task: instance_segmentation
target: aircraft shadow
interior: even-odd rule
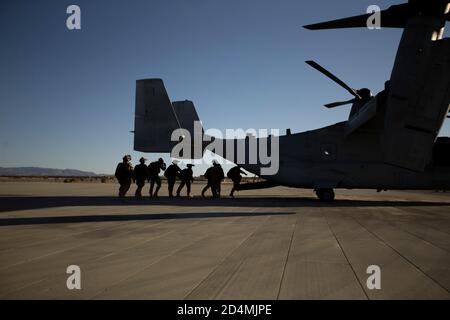
[[[130,214],[108,215],[92,215],[70,216],[42,217],[7,218],[0,219],[0,226],[32,225],[45,224],[59,224],[74,223],[97,222],[133,221],[165,220],[180,219],[199,219],[214,218],[237,217],[244,217],[284,215],[288,215],[295,214],[295,212],[255,212],[222,212],[182,213],[164,213],[142,214]]]
[[[10,196],[0,197],[0,212],[62,207],[73,206],[125,206],[129,205],[138,206],[142,205],[149,206],[155,205],[197,207],[205,207],[209,206],[220,207],[253,207],[257,208],[278,207],[389,207],[393,206],[402,207],[425,207],[450,206],[450,202],[442,202],[395,200],[335,200],[334,202],[324,203],[315,198],[285,197],[240,197],[233,199],[229,198],[215,199],[192,198],[194,199],[161,197],[157,199],[151,199],[147,198],[137,199],[129,197],[123,202],[116,197],[110,196],[50,196],[46,197]]]

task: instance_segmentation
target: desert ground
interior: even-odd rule
[[[159,200],[145,198],[138,200],[133,198],[134,185],[124,203],[116,199],[117,185],[113,183],[38,181],[22,181],[17,179],[0,181],[0,299],[450,299],[450,193],[427,191],[391,191],[379,193],[372,190],[337,190],[335,203],[320,203],[312,191],[280,187],[269,189],[238,192],[236,199],[203,199],[199,197],[202,182],[194,184],[194,199],[169,199],[164,182]],[[81,271],[81,290],[69,290],[65,284],[69,275],[66,271],[69,265],[78,265]],[[380,266],[381,289],[369,289],[367,268],[372,265]],[[224,184],[222,194],[228,194],[231,184]],[[148,193],[148,184],[143,190]]]

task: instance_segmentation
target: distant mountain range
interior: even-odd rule
[[[79,170],[71,169],[55,169],[51,168],[29,167],[11,167],[7,168],[3,167],[0,167],[0,176],[96,176],[97,174],[93,172],[88,172]]]

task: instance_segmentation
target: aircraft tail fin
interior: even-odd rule
[[[193,102],[188,100],[180,101],[172,102],[173,107],[176,115],[180,123],[180,127],[189,131],[192,137],[194,137],[195,122],[200,122],[199,118],[197,113]],[[203,128],[202,131],[203,133]]]
[[[136,81],[135,121],[134,136],[134,150],[144,152],[159,152],[164,153],[169,152],[172,148],[171,135],[174,130],[180,127],[179,121],[172,105],[170,101],[163,82],[161,79],[145,79]]]
[[[171,141],[171,137],[174,130],[181,128],[188,130],[193,137],[194,131],[194,121],[200,121],[193,102],[188,100],[171,103],[163,82],[161,79],[144,79],[136,81],[135,127],[134,130],[134,150],[144,152],[170,153],[177,141]]]

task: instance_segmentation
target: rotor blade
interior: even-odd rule
[[[336,102],[323,105],[328,108],[333,108],[349,104],[356,102],[358,100],[356,98],[346,101]]]
[[[445,13],[445,10],[448,4],[448,0],[411,0],[407,3],[390,6],[389,8],[380,12],[380,27],[387,28],[404,28],[411,17],[418,16],[431,16],[446,21],[450,21],[450,13]],[[336,29],[343,28],[348,28],[367,27],[368,18],[374,14],[372,12],[367,14],[360,15],[329,21],[307,25],[303,27],[310,30]]]
[[[391,28],[404,28],[405,26],[411,11],[409,2],[406,4],[394,5],[385,10],[381,11],[381,23],[380,27]],[[374,14],[371,13],[334,20],[314,24],[306,25],[305,24],[304,28],[311,30],[335,29],[344,28],[348,28],[367,27],[367,22],[369,17]]]
[[[319,30],[329,29],[350,28],[364,27],[367,23],[367,19],[371,16],[368,13],[363,15],[354,16],[350,17],[318,23],[302,26],[309,30]]]
[[[324,68],[314,61],[310,60],[309,61],[305,61],[306,63],[317,70],[325,75],[348,91],[353,96],[358,99],[362,99],[361,98],[355,90],[350,87],[345,83],[330,72]]]

